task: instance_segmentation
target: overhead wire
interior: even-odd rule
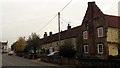
[[[64,8],[59,11],[62,12],[72,1],[72,0],[66,5],[64,6],[66,7],[62,7]]]
[[[40,30],[36,31],[37,32],[42,30],[49,24],[56,18],[58,14],[56,14],[50,21],[43,26]],[[66,6],[62,8],[59,12],[62,12],[72,1],[72,0],[66,5],[64,5]]]
[[[43,30],[44,28],[56,18],[58,14],[56,14],[49,22],[42,27],[39,31]],[[72,1],[72,0],[66,5],[64,5],[66,6],[62,8],[59,12],[62,12]],[[38,31],[37,30],[37,32],[38,32]]]
[[[64,20],[62,17],[60,17],[62,21],[63,21],[67,24],[69,24],[66,20],[65,22],[65,18]]]
[[[38,20],[42,20],[51,16],[54,16],[55,14],[54,15],[50,15],[39,18],[34,18],[26,20],[22,20],[18,22],[17,21],[10,23],[0,23],[3,25],[8,24],[21,24],[30,23],[34,23],[32,22],[25,22],[27,21],[31,21]],[[16,23],[16,22],[17,22],[18,23]]]
[[[49,24],[57,17],[57,14],[47,23],[39,30],[37,32],[42,30]]]

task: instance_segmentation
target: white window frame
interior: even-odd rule
[[[99,27],[98,29],[97,27],[97,31],[98,37],[103,37],[103,31],[103,27]],[[100,29],[102,30],[102,34],[101,32],[102,35],[98,34],[100,33]]]
[[[88,31],[83,31],[83,39],[88,39]],[[84,34],[86,33],[86,35],[87,33],[86,38]]]
[[[84,45],[84,53],[88,53],[89,52],[89,48],[88,45]],[[87,46],[87,51],[86,49]]]
[[[97,44],[98,55],[99,54],[103,54],[103,44]],[[100,52],[100,47],[99,49],[100,45],[102,45],[102,52]]]

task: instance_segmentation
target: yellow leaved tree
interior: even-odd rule
[[[23,37],[19,37],[16,43],[16,47],[15,48],[17,52],[22,51],[24,51],[25,47],[26,47],[25,42],[25,38]]]

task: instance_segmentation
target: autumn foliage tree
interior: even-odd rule
[[[25,38],[21,37],[19,37],[16,43],[16,44],[15,48],[16,52],[20,52],[24,51],[26,45],[25,44]]]

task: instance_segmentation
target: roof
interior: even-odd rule
[[[82,24],[87,21],[89,21],[95,18],[100,17],[104,17],[105,19],[105,21],[108,26],[109,27],[120,28],[120,21],[119,23],[120,19],[120,16],[116,16],[104,14],[101,10],[95,3],[94,1],[92,2],[88,2],[88,7],[86,11],[86,13],[84,17],[83,22]]]
[[[107,15],[105,15],[105,19],[107,24],[108,24],[108,27],[120,28],[120,16]]]
[[[81,30],[81,26],[78,26],[73,28],[60,32],[60,39],[62,40],[66,39],[73,38],[77,37]],[[41,40],[43,45],[44,44],[52,42],[57,41],[58,41],[58,38],[59,34],[57,33],[50,36],[45,37],[47,38],[42,38]]]
[[[8,42],[6,41],[7,42],[2,42],[1,41],[2,45],[7,45]]]
[[[98,7],[94,1],[92,2],[88,2],[88,6],[84,17],[82,23],[83,25],[87,20],[87,22],[92,20],[95,18],[99,17],[103,17],[104,15],[100,8]],[[92,22],[90,22],[90,23],[91,23]]]

